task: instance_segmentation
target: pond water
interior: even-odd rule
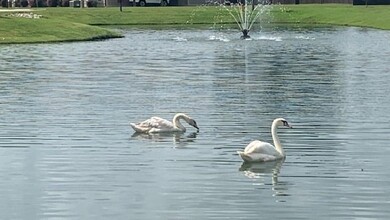
[[[240,40],[238,31],[192,30],[124,30],[125,38],[94,42],[0,46],[0,219],[288,219],[384,219],[390,217],[390,116],[390,43],[390,32],[357,28],[274,28],[251,34],[252,40]],[[253,139],[271,141],[270,124],[275,117],[285,117],[294,128],[279,130],[281,140],[287,155],[285,161],[255,164],[243,164],[236,151],[241,150]],[[184,112],[196,119],[201,132],[189,127],[184,135],[134,135],[128,122],[138,122],[154,115],[170,119],[178,112]]]

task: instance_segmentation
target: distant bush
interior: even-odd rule
[[[69,0],[59,0],[59,5],[63,7],[69,7]]]
[[[26,0],[28,1],[28,5],[31,7],[47,7],[47,3],[46,0],[45,1],[43,0]]]
[[[27,7],[28,5],[28,1],[26,0],[17,0],[15,2],[14,1],[15,7]],[[9,0],[3,0],[2,3],[2,5],[3,7],[7,7],[7,1]]]
[[[97,7],[98,2],[95,0],[88,0],[87,3],[87,7]]]
[[[27,7],[28,5],[28,1],[26,0],[21,0],[20,2],[20,6],[23,7]]]
[[[46,5],[50,7],[57,7],[59,4],[59,0],[46,0]]]

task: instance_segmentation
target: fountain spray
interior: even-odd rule
[[[252,0],[251,5],[252,7],[248,6],[248,0],[240,0],[240,2],[236,5],[230,6],[224,6],[232,17],[233,17],[235,21],[239,27],[242,33],[241,39],[246,39],[250,38],[249,33],[253,25],[259,18],[264,11],[266,4],[260,4],[260,3],[256,5],[254,4],[254,0]]]

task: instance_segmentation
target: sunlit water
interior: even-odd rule
[[[318,29],[273,29],[251,34],[252,40],[239,40],[240,33],[234,30],[225,32],[202,30],[135,30],[125,31],[126,38],[97,42],[0,46],[0,219],[288,219],[384,219],[390,217],[390,97],[390,32],[355,28],[322,28]],[[243,164],[235,151],[243,149],[253,138],[271,141],[270,124],[275,117],[285,117],[295,129],[280,129],[280,138],[287,154],[286,161],[262,164]],[[177,112],[186,112],[198,122],[200,133],[189,127],[186,134],[180,135],[149,136],[133,135],[129,122],[137,122],[155,115],[170,119]]]

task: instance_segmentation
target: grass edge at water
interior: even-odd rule
[[[219,7],[209,6],[194,6],[192,7],[125,7],[122,13],[118,8],[50,8],[44,8],[32,9],[31,13],[42,15],[41,19],[34,19],[11,17],[10,15],[17,12],[13,12],[5,11],[0,9],[0,44],[23,43],[38,43],[72,41],[78,41],[122,37],[121,33],[108,26],[128,26],[132,27],[136,26],[145,25],[155,27],[167,25],[174,27],[190,27],[194,25],[209,25],[212,27],[218,19],[221,23],[234,23],[234,21],[227,13]],[[270,13],[271,17],[270,23],[303,24],[320,24],[364,27],[390,30],[390,6],[357,6],[342,4],[305,4],[303,5],[279,5],[273,6]]]

